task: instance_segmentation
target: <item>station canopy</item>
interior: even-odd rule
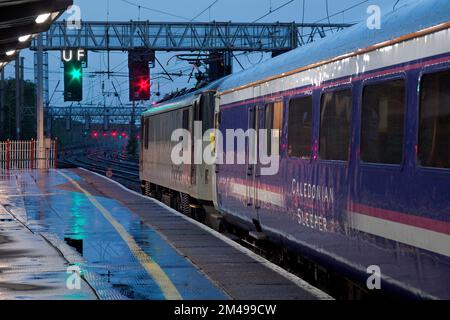
[[[50,26],[69,6],[73,4],[73,0],[0,0],[0,70],[9,62],[14,59],[21,49],[27,48],[30,46],[32,39],[40,33],[48,30]]]

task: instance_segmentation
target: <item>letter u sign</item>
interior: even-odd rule
[[[62,53],[62,57],[63,61],[68,62],[72,61],[73,57],[73,51],[71,50],[63,50]]]

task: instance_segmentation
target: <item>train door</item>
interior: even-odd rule
[[[248,133],[246,147],[246,192],[247,206],[252,208],[255,204],[254,187],[255,173],[257,166],[257,155],[258,139],[257,135],[258,121],[258,115],[259,111],[257,106],[252,106],[248,108]]]
[[[220,100],[219,96],[214,96],[214,118],[213,122],[214,126],[214,134],[212,138],[214,145],[214,157],[216,158],[216,162],[213,167],[212,174],[212,182],[213,190],[212,197],[215,208],[220,212],[220,207],[218,195],[218,181],[217,177],[219,173],[219,165],[217,162],[217,157],[219,156],[218,151],[218,138],[220,130],[220,122],[221,118],[220,113]]]
[[[260,131],[258,139],[258,149],[260,153],[258,156],[258,161],[255,171],[255,207],[258,220],[258,226],[260,221],[265,224],[271,220],[273,216],[272,212],[279,209],[282,204],[281,197],[281,193],[275,191],[280,185],[279,175],[278,173],[279,165],[271,162],[280,160],[275,158],[280,156],[281,142],[281,134],[283,122],[283,99],[277,99],[259,107],[259,127]]]
[[[191,143],[191,157],[192,161],[191,168],[191,185],[195,187],[197,180],[197,164],[194,162],[196,149],[194,148],[196,147],[195,143],[196,139],[202,138],[203,137],[199,136],[200,132],[199,133],[196,127],[196,122],[202,121],[201,120],[201,109],[200,104],[198,100],[195,100],[193,106],[193,121],[191,135],[192,140]]]
[[[190,153],[191,151],[190,160],[190,183],[192,188],[195,188],[197,184],[197,164],[196,162],[198,155],[194,154],[197,152],[202,152],[201,146],[196,146],[196,141],[202,141],[202,131],[201,124],[199,128],[199,124],[202,120],[201,107],[200,103],[201,99],[201,95],[198,98],[194,100],[189,117],[189,129],[191,137],[190,146]],[[194,189],[191,190],[194,191]]]
[[[189,155],[188,163],[183,163],[182,185],[186,187],[188,185],[192,184],[192,175],[193,145],[193,139],[189,139],[192,141],[189,141],[188,137],[185,137],[186,140],[183,141],[183,147],[185,150],[189,150],[190,154]],[[182,128],[191,134],[193,130],[193,125],[191,107],[182,110]],[[185,190],[186,193],[190,193],[190,187],[189,190]]]
[[[314,114],[314,120],[318,125],[315,129],[314,136],[313,163],[313,171],[311,180],[316,189],[310,197],[314,198],[308,213],[317,220],[316,231],[328,231],[330,225],[335,224],[344,225],[346,221],[345,212],[348,203],[349,181],[351,173],[350,166],[353,162],[351,148],[355,146],[352,143],[352,117],[356,116],[353,110],[353,88],[349,85],[334,87],[315,92],[315,99],[318,112]],[[324,222],[328,221],[329,225]]]
[[[353,222],[353,227],[358,230],[365,231],[367,224],[371,221],[367,217],[375,212],[379,213],[389,208],[390,212],[405,212],[406,203],[404,199],[405,189],[410,183],[405,170],[406,166],[405,143],[407,99],[406,82],[402,74],[375,79],[371,79],[363,83],[360,116],[361,121],[360,127],[358,160],[352,187],[353,194],[349,213],[349,220]],[[377,229],[371,228],[370,232],[382,234],[386,231],[382,226]]]
[[[259,217],[258,212],[259,208],[258,199],[258,182],[259,168],[258,161],[259,139],[258,134],[261,124],[261,118],[263,108],[260,105],[256,104],[248,107],[248,131],[246,155],[247,169],[246,185],[247,205],[251,213],[251,219],[255,225],[259,225]],[[254,88],[254,98],[257,99],[260,95],[260,87],[258,86]]]

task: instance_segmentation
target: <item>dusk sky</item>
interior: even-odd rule
[[[82,19],[88,21],[104,21],[108,19],[112,21],[144,20],[157,21],[187,21],[197,16],[196,21],[219,21],[252,22],[287,2],[287,5],[263,18],[259,22],[301,22],[303,18],[303,0],[295,0],[291,2],[287,0],[219,0],[211,8],[199,16],[215,0],[197,0],[193,1],[179,0],[152,1],[136,0],[75,0],[75,4],[81,8]],[[96,71],[106,71],[106,52],[89,52],[89,68],[85,70],[84,91],[84,103],[94,104],[103,103],[103,96],[100,85],[104,83],[106,92],[113,91],[113,84],[121,94],[122,103],[128,103],[128,81],[127,54],[120,52],[111,52],[111,70],[118,72],[109,79],[105,76],[91,74]],[[363,20],[367,17],[366,8],[372,4],[378,4],[386,12],[391,10],[397,0],[376,0],[372,1],[352,0],[329,0],[328,11],[331,15],[357,4],[361,4],[346,12],[331,17],[331,22],[358,22]],[[63,77],[59,52],[49,52],[50,70],[50,96],[55,91],[51,106],[64,106],[62,90],[63,86]],[[195,84],[195,80],[188,81],[186,76],[177,78],[173,82],[157,77],[162,69],[158,66],[151,70],[152,78],[152,94],[159,85],[162,94],[186,87],[191,87]],[[327,12],[326,0],[305,0],[304,22],[315,22],[319,20],[326,22]],[[191,69],[189,65],[176,59],[170,59],[175,53],[157,53],[157,57],[170,72],[183,71],[188,75]],[[263,59],[267,59],[271,56],[258,53],[250,55],[244,55],[239,58],[244,67],[249,68]],[[33,56],[29,51],[24,51],[26,79],[34,79]],[[106,96],[107,103],[111,105],[118,105],[117,99],[111,96]],[[13,76],[14,62],[6,67],[7,76]],[[239,71],[240,67],[234,62],[234,70]],[[410,0],[400,0],[400,5]],[[65,13],[61,19],[69,17]],[[139,11],[138,5],[143,6]],[[59,85],[55,90],[59,80]]]

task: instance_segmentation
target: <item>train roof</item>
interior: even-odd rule
[[[381,43],[450,21],[450,0],[411,0],[408,2],[399,4],[395,10],[388,13],[381,13],[381,29],[369,29],[365,21],[330,36],[301,47],[279,56],[268,60],[256,66],[232,75],[223,81],[218,90],[222,92],[240,87],[285,73],[320,62],[325,61]]]
[[[173,99],[159,103],[154,106],[150,108],[141,115],[146,116],[153,115],[188,106],[193,104],[200,94],[209,91],[215,91],[219,86],[226,78],[222,78],[211,83],[204,87],[197,90]]]

